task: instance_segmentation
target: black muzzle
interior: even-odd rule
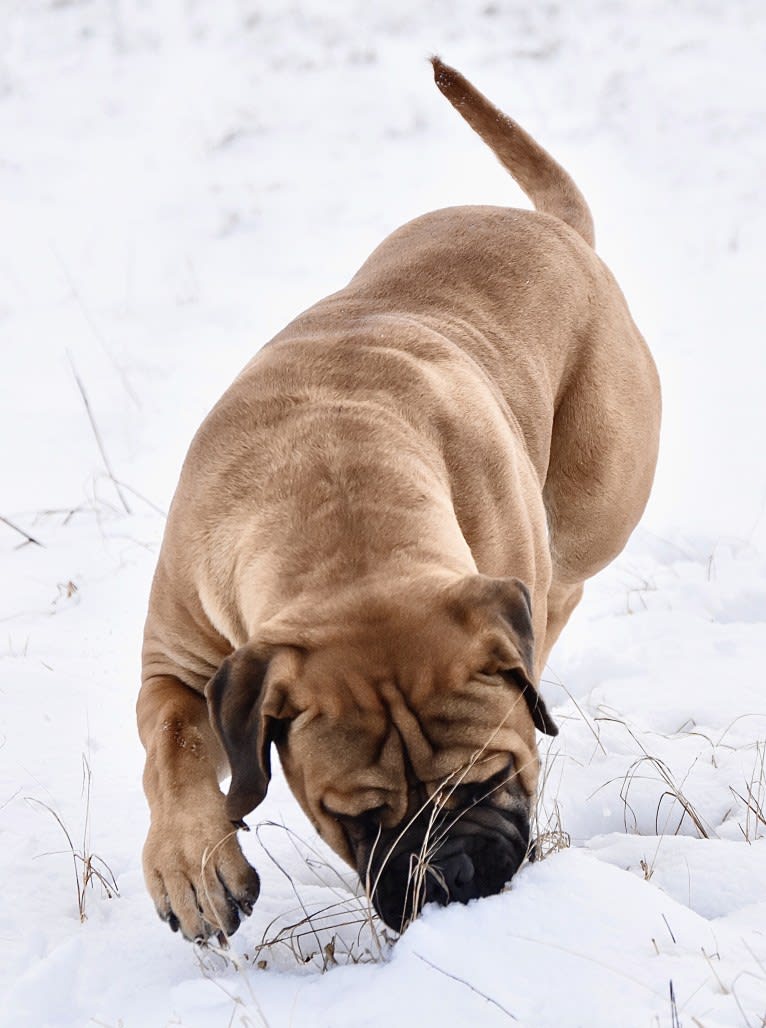
[[[488,805],[476,805],[463,810],[442,811],[429,828],[429,811],[423,812],[403,834],[401,827],[385,832],[378,841],[371,864],[371,882],[374,887],[372,899],[377,912],[389,927],[401,932],[420,911],[425,903],[434,902],[443,906],[453,902],[467,903],[471,899],[498,894],[520,867],[527,853],[529,841],[529,823],[526,809],[519,803],[519,808],[511,811]]]

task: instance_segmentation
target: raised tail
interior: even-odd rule
[[[568,224],[578,232],[589,245],[594,246],[594,230],[591,212],[582,194],[568,173],[520,126],[496,107],[455,69],[445,64],[437,57],[432,57],[435,81],[440,90],[472,128],[490,148],[531,200],[538,211],[553,215]]]

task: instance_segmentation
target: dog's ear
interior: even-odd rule
[[[534,641],[531,600],[527,586],[516,577],[494,578],[483,575],[475,575],[461,583],[460,605],[465,616],[467,606],[488,616],[500,630],[491,632],[491,652],[489,656],[492,671],[500,674],[520,688],[536,728],[543,733],[554,736],[558,734],[558,729],[534,684]]]
[[[516,669],[508,671],[499,672],[506,680],[514,682],[521,690],[534,724],[538,731],[549,736],[556,736],[559,732],[558,727],[548,711],[545,702],[533,684]]]
[[[515,682],[520,688],[535,726],[541,733],[556,737],[558,728],[548,711],[545,703],[534,684],[534,641],[532,617],[531,597],[527,586],[517,578],[494,579],[499,613],[523,662],[523,668],[499,669],[502,676]]]
[[[266,794],[271,775],[270,748],[276,723],[283,718],[290,716],[282,689],[274,682],[272,660],[252,644],[246,644],[225,659],[205,688],[210,720],[225,750],[231,770],[231,782],[226,801],[227,816],[233,821],[239,821],[261,803]]]

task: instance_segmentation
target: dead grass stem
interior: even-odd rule
[[[25,542],[20,544],[17,548],[19,548],[31,544],[44,548],[44,544],[30,534],[25,530],[21,528],[5,516],[0,515],[0,521],[20,535],[25,539]]]
[[[85,811],[81,845],[77,848],[71,834],[62,818],[52,806],[34,797],[27,797],[27,802],[31,805],[45,810],[54,818],[65,836],[73,864],[79,918],[81,923],[87,921],[86,902],[89,889],[98,881],[105,896],[110,899],[119,895],[116,879],[109,865],[100,857],[92,852],[90,841],[90,820],[92,773],[88,760],[83,753],[83,792]]]
[[[90,425],[108,476],[112,483],[126,513],[131,514],[132,512],[123,492],[121,485],[114,474],[96,421],[90,404],[87,392],[74,364],[71,354],[67,353],[72,372],[83,402]]]

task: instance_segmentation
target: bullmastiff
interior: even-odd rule
[[[143,858],[147,885],[161,918],[191,941],[231,934],[259,897],[259,877],[241,853],[236,831],[267,794],[272,743],[297,801],[323,839],[357,871],[383,921],[399,930],[428,900],[443,904],[496,894],[527,855],[538,768],[535,731],[557,733],[537,688],[547,656],[582,593],[583,583],[619,554],[645,508],[656,463],[661,395],[654,363],[614,278],[595,253],[591,214],[576,184],[555,160],[456,71],[434,58],[436,85],[531,198],[535,211],[476,206],[445,208],[415,219],[385,239],[346,287],[304,312],[255,355],[207,417],[190,446],[169,516],[151,593],[143,651],[143,679],[137,709],[151,822]]]

